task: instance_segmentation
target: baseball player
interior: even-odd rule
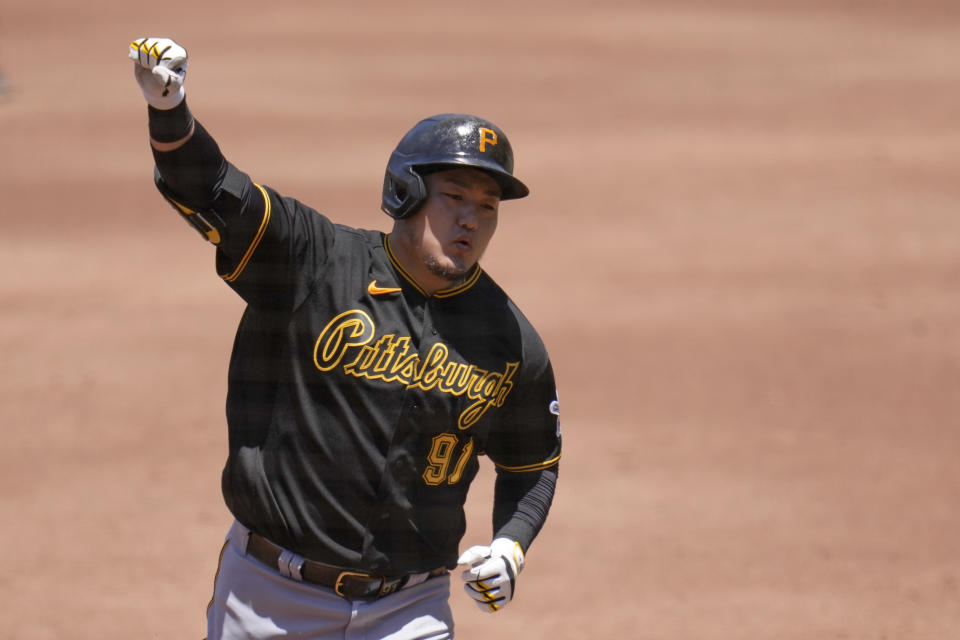
[[[545,522],[555,491],[561,447],[556,389],[550,359],[533,326],[477,263],[495,232],[500,201],[525,197],[529,189],[513,175],[513,156],[507,136],[492,122],[467,114],[442,114],[420,121],[399,141],[386,166],[381,208],[394,220],[390,233],[340,226],[302,203],[254,181],[228,161],[185,104],[186,50],[170,39],[140,38],[129,44],[135,75],[146,101],[156,187],[177,212],[216,248],[216,272],[247,304],[237,330],[228,373],[227,415],[230,450],[221,479],[225,502],[235,519],[225,539],[208,614],[208,638],[453,638],[453,622],[449,605],[450,572],[460,566],[464,589],[483,611],[499,611],[513,599],[527,549]],[[463,505],[484,453],[496,466],[492,542],[457,553],[466,526]]]

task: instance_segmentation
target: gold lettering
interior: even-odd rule
[[[313,357],[314,363],[318,370],[326,372],[342,365],[343,372],[358,378],[374,379],[398,383],[428,391],[434,389],[442,393],[457,396],[465,396],[472,401],[458,418],[458,429],[465,430],[476,424],[490,408],[501,408],[514,387],[512,379],[519,366],[519,362],[504,363],[504,372],[488,371],[471,364],[451,360],[449,349],[444,343],[433,344],[423,358],[415,351],[411,352],[411,338],[407,336],[397,337],[393,334],[384,334],[373,343],[376,327],[368,314],[361,310],[355,309],[338,314],[322,330],[315,343]],[[344,360],[351,349],[356,349],[353,360]],[[447,453],[442,448],[436,454]]]
[[[384,347],[394,337],[391,335],[385,335],[380,338],[374,346],[367,345],[363,347],[352,363],[345,365],[344,369],[349,373],[360,372],[365,372],[371,369],[377,370],[376,362],[378,361],[389,347]]]
[[[464,471],[472,455],[474,447],[474,442],[472,436],[465,446],[455,466],[448,479],[448,484],[452,485],[457,483],[461,480]]]
[[[448,354],[448,348],[442,343],[436,343],[430,349],[426,357],[423,361],[417,379],[415,386],[425,390],[430,390],[436,385],[440,377],[443,365],[446,361]]]
[[[496,132],[488,128],[482,127],[479,128],[480,136],[479,149],[481,152],[485,152],[487,143],[496,146],[498,142],[498,137]]]
[[[397,362],[390,370],[390,374],[396,374],[387,379],[391,381],[396,380],[408,385],[412,382],[416,373],[419,362],[419,354],[413,353],[408,356],[404,357],[408,346],[409,338],[402,338],[408,343],[404,345]]]
[[[520,363],[507,363],[504,374],[489,373],[472,386],[468,397],[476,400],[460,416],[458,420],[458,429],[463,430],[468,429],[478,422],[491,407],[502,407],[513,386],[511,380]],[[489,388],[490,383],[495,386]]]
[[[314,364],[320,371],[330,371],[339,364],[350,347],[366,345],[374,336],[374,324],[368,315],[360,310],[352,310],[340,314],[330,321],[321,333],[315,344],[314,353]]]
[[[426,484],[434,486],[441,484],[446,477],[447,472],[454,449],[458,442],[458,438],[454,434],[446,433],[442,433],[433,438],[431,449],[427,457],[429,463],[422,476]]]
[[[481,418],[488,408],[488,404],[486,399],[480,399],[470,405],[460,416],[458,420],[458,429],[465,430],[473,426]]]
[[[438,388],[445,393],[459,396],[465,392],[471,374],[475,368],[473,365],[468,365],[461,363],[451,362],[446,365],[443,372],[442,379],[439,381]]]

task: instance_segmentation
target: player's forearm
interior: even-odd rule
[[[176,108],[169,110],[158,110],[148,106],[151,144],[155,163],[166,185],[186,203],[201,209],[213,202],[218,186],[226,172],[227,162],[215,141],[193,117],[184,100]]]
[[[498,470],[496,481],[493,517],[494,537],[507,537],[517,541],[524,550],[528,549],[546,521],[555,491],[558,475],[558,466],[536,472],[516,473]]]
[[[194,120],[185,100],[173,109],[163,110],[148,106],[148,122],[151,146],[154,150],[164,152],[172,151],[184,145],[192,136],[194,132]]]

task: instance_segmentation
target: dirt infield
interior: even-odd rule
[[[3,429],[0,547],[0,637],[14,639],[202,638],[219,546],[230,520],[218,491],[226,444],[223,404],[227,359],[242,304],[214,274],[211,249],[175,216],[152,187],[144,105],[125,57],[128,40],[144,34],[176,37],[191,53],[187,87],[192,109],[235,163],[263,182],[355,227],[388,228],[378,206],[384,163],[402,132],[426,114],[468,110],[495,121],[508,131],[532,197],[502,206],[500,228],[483,263],[538,327],[554,358],[563,410],[565,455],[552,517],[531,550],[515,603],[497,616],[483,616],[460,592],[453,595],[459,638],[703,640],[955,639],[960,628],[960,160],[960,4],[943,1],[656,2],[616,0],[461,3],[201,2],[130,3],[8,0],[0,10],[0,67],[9,88],[0,98],[0,306],[0,423]],[[469,545],[488,540],[492,474],[486,466],[471,495]]]

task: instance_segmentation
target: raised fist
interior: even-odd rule
[[[183,85],[188,65],[187,54],[185,49],[172,40],[163,38],[141,38],[131,42],[129,48],[129,56],[134,62],[134,71],[135,77],[147,102],[155,108],[163,110],[172,109],[181,103],[185,96]]]

